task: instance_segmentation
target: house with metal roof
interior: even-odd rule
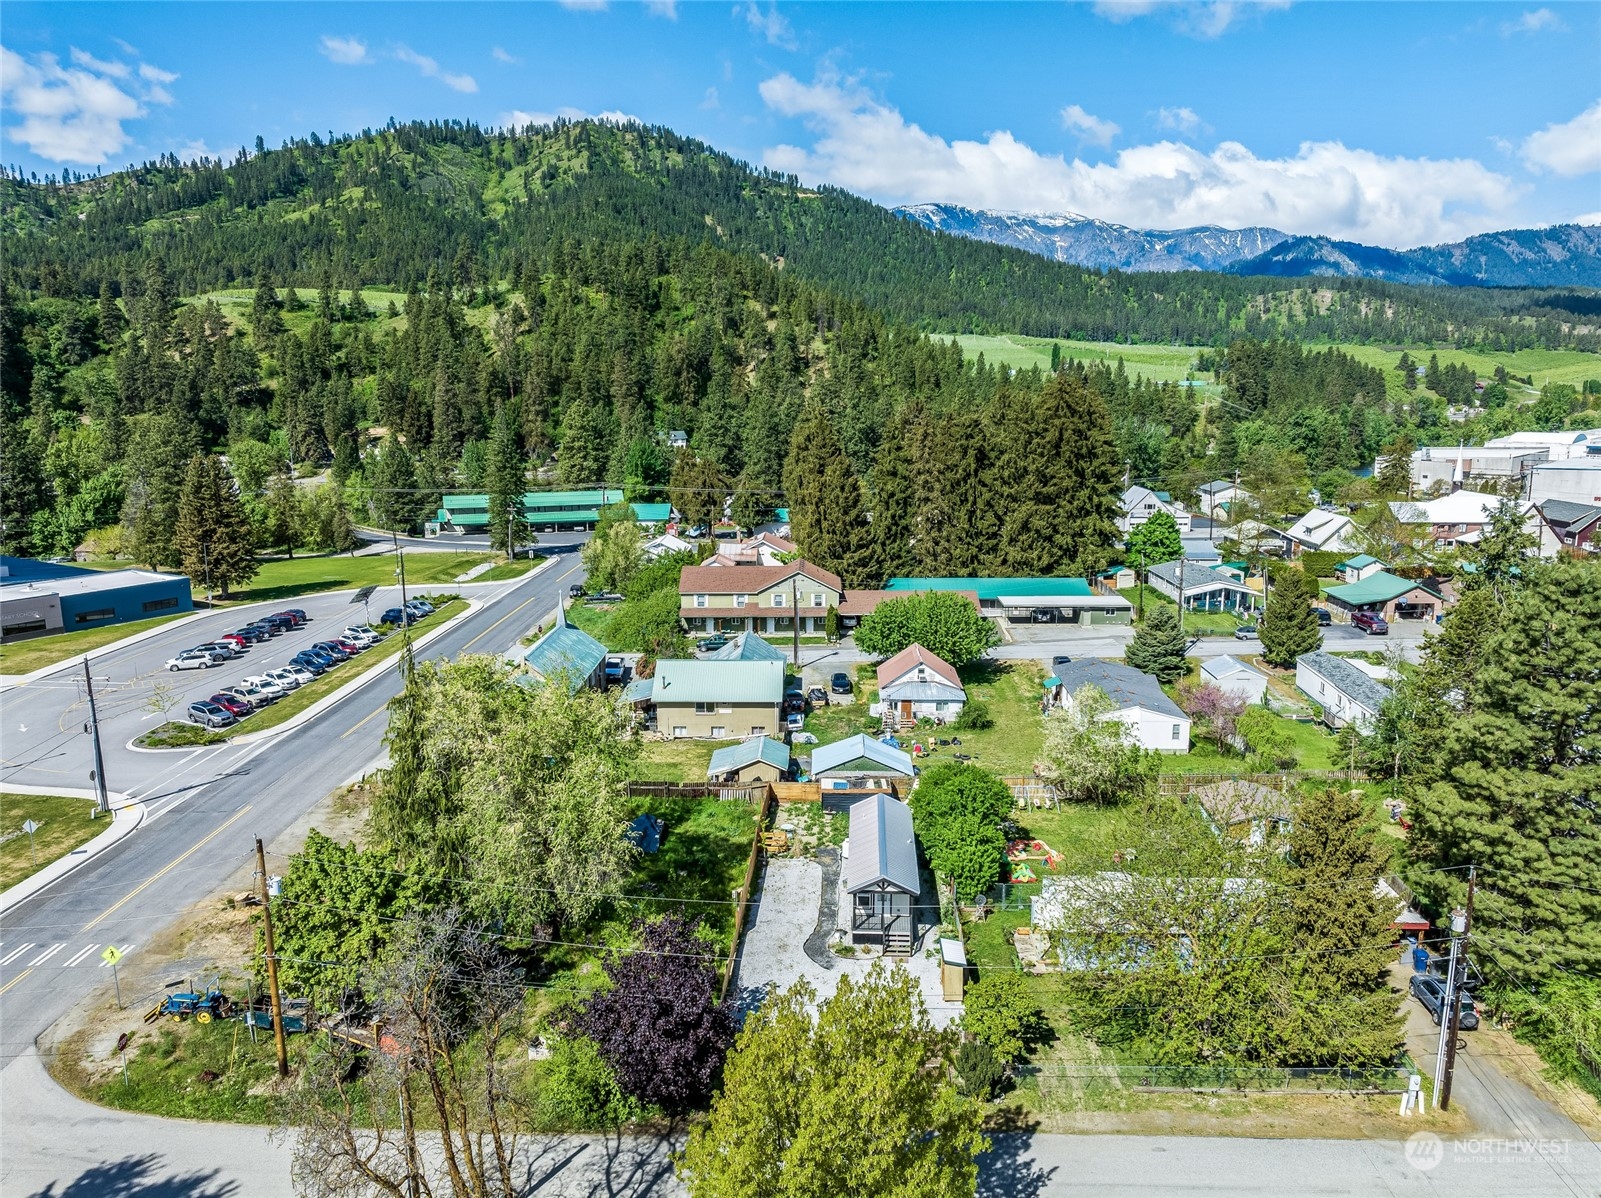
[[[1131,622],[1133,605],[1123,598],[1094,591],[1084,578],[1055,577],[1039,578],[945,577],[923,578],[899,577],[890,579],[886,586],[888,598],[923,591],[942,591],[960,594],[975,602],[983,614],[1024,621],[1052,621],[1087,624],[1127,624]]]
[[[1335,729],[1351,723],[1364,733],[1370,731],[1382,705],[1391,695],[1391,690],[1355,666],[1349,661],[1320,650],[1298,656],[1296,663],[1296,687],[1322,708],[1324,722]]]
[[[857,802],[850,808],[848,837],[844,850],[842,880],[850,905],[849,942],[881,946],[887,954],[908,955],[917,941],[917,903],[921,882],[912,814],[907,804],[881,792]]]
[[[1421,581],[1403,578],[1380,569],[1367,574],[1359,581],[1325,588],[1323,595],[1331,615],[1337,620],[1347,621],[1355,612],[1370,612],[1378,614],[1388,622],[1399,619],[1432,620],[1444,610],[1445,600],[1439,591]]]
[[[947,722],[958,717],[966,701],[965,690],[955,669],[935,654],[918,644],[912,644],[877,667],[880,713],[886,731],[914,724],[921,718]]]
[[[1137,527],[1161,511],[1165,511],[1174,518],[1181,534],[1188,533],[1192,524],[1191,514],[1167,492],[1156,491],[1140,485],[1134,485],[1126,489],[1121,498],[1122,513],[1118,520],[1118,526],[1125,538]]]
[[[708,781],[739,784],[780,781],[788,771],[791,759],[790,747],[782,741],[768,736],[748,738],[737,743],[720,748],[713,753],[707,771]]]
[[[1355,541],[1356,534],[1354,520],[1345,513],[1318,508],[1313,508],[1280,534],[1287,554],[1293,558],[1309,551],[1349,552],[1357,548]]]
[[[779,732],[783,726],[780,711],[784,681],[784,664],[780,661],[724,661],[668,659],[657,661],[651,696],[658,731],[671,739],[692,738],[727,739],[750,736],[764,736]]]
[[[706,655],[702,660],[735,661],[786,661],[783,651],[754,633],[746,632],[738,634],[721,648]]]
[[[1540,541],[1539,550],[1542,556],[1551,557],[1564,550],[1577,554],[1601,552],[1601,506],[1558,499],[1547,499],[1535,505],[1541,520],[1539,529]]]
[[[1386,569],[1386,563],[1371,555],[1362,552],[1336,564],[1335,569],[1335,577],[1341,583],[1355,583]]]
[[[1087,684],[1101,691],[1116,705],[1102,719],[1119,721],[1128,727],[1130,742],[1148,750],[1172,753],[1188,753],[1190,745],[1191,720],[1163,690],[1155,678],[1120,662],[1086,659],[1078,661],[1055,661],[1048,666],[1045,683],[1047,707],[1069,707],[1074,703],[1074,694]]]
[[[1185,560],[1152,565],[1147,572],[1147,581],[1153,589],[1173,600],[1187,610],[1214,611],[1250,609],[1261,599],[1260,594],[1244,583],[1235,572],[1221,566],[1209,566]]]
[[[1226,694],[1234,695],[1244,698],[1247,703],[1257,703],[1263,701],[1268,681],[1264,674],[1232,655],[1222,655],[1217,657],[1203,659],[1200,665],[1200,673],[1203,682],[1215,686]]]
[[[1198,492],[1202,513],[1212,520],[1221,519],[1227,516],[1230,506],[1242,500],[1253,498],[1250,493],[1231,480],[1215,480],[1198,487]]]
[[[819,785],[825,809],[836,811],[849,807],[864,795],[878,792],[901,793],[908,789],[916,775],[916,768],[909,752],[865,734],[855,734],[838,741],[816,746],[810,756],[809,775]]]
[[[564,612],[559,609],[557,623],[524,654],[522,664],[525,675],[539,682],[545,682],[557,677],[564,679],[570,690],[575,691],[585,688],[603,689],[606,647],[587,633],[566,623]]]

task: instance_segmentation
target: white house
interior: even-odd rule
[[[1057,661],[1049,667],[1047,681],[1047,704],[1060,707],[1072,706],[1074,693],[1087,684],[1100,689],[1116,706],[1102,718],[1121,722],[1128,727],[1131,741],[1144,749],[1170,753],[1188,753],[1190,745],[1191,720],[1162,690],[1155,678],[1122,663],[1087,659],[1080,661]]]
[[[1187,561],[1162,563],[1151,567],[1147,573],[1147,581],[1153,589],[1182,605],[1187,610],[1232,610],[1249,609],[1261,600],[1261,595],[1241,581],[1237,573],[1226,568],[1209,566]]]
[[[1389,504],[1391,511],[1398,523],[1413,526],[1426,526],[1430,537],[1440,545],[1473,544],[1503,500],[1502,496],[1466,490],[1460,490],[1434,499],[1417,501],[1396,501]],[[1537,517],[1533,512],[1533,504],[1519,500],[1519,508],[1530,531],[1538,532]]]
[[[1319,650],[1298,656],[1296,664],[1296,684],[1299,689],[1322,708],[1324,721],[1335,729],[1352,723],[1363,733],[1369,732],[1382,704],[1392,695],[1390,689],[1357,668],[1350,661]]]
[[[1589,505],[1601,504],[1601,454],[1593,457],[1539,463],[1532,468],[1529,477],[1528,498],[1536,503],[1554,499],[1573,503]]]
[[[1286,550],[1291,557],[1297,557],[1304,552],[1317,551],[1349,552],[1357,548],[1354,523],[1350,515],[1315,507],[1300,518],[1281,534]]]
[[[1224,480],[1215,480],[1199,487],[1198,492],[1201,510],[1206,516],[1214,520],[1226,518],[1231,506],[1241,500],[1252,498],[1252,494],[1232,481]]]
[[[653,560],[672,553],[691,551],[694,547],[692,543],[674,534],[664,533],[646,540],[641,547],[643,555],[648,559]]]
[[[666,436],[666,442],[669,449],[678,450],[687,448],[689,443],[688,434],[682,430],[669,430]]]
[[[1121,503],[1123,513],[1118,522],[1118,527],[1125,537],[1137,527],[1159,511],[1166,511],[1173,517],[1181,534],[1191,532],[1191,513],[1166,492],[1159,492],[1135,484],[1124,491]]]
[[[1203,660],[1200,667],[1202,680],[1216,687],[1224,693],[1241,696],[1249,703],[1260,703],[1264,696],[1268,681],[1265,675],[1230,654]]]
[[[913,644],[884,662],[877,669],[881,718],[885,729],[892,730],[925,719],[947,722],[956,719],[965,704],[966,695],[956,670],[942,659],[918,644]]]

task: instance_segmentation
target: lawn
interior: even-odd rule
[[[567,622],[612,648],[606,640],[613,613],[618,609],[616,604],[597,605],[584,601],[573,602],[566,612]]]
[[[651,798],[638,800],[637,810],[663,819],[666,827],[659,853],[642,856],[625,889],[628,894],[648,897],[616,901],[617,913],[625,918],[652,917],[671,911],[698,916],[707,929],[717,935],[723,952],[728,952],[734,914],[731,893],[741,885],[756,829],[757,807],[747,802],[709,798]]]
[[[966,358],[974,358],[982,351],[987,362],[1025,371],[1036,366],[1042,371],[1049,371],[1052,344],[1060,346],[1062,359],[1070,357],[1082,361],[1103,361],[1115,363],[1121,357],[1130,376],[1140,375],[1156,381],[1181,381],[1190,376],[1199,349],[1195,347],[1163,345],[1133,345],[1111,342],[1087,342],[1013,335],[989,336],[934,334],[941,339],[954,339],[961,347]],[[1209,382],[1210,374],[1197,374],[1197,381]]]
[[[0,867],[0,890],[8,889],[110,827],[107,820],[91,820],[90,816],[96,807],[94,800],[0,793]],[[39,825],[31,839],[21,828],[28,819]]]
[[[152,748],[183,747],[221,743],[234,736],[257,732],[281,725],[352,680],[362,676],[381,664],[395,658],[402,650],[404,637],[392,632],[383,642],[347,663],[302,686],[283,699],[227,730],[211,731],[183,722],[168,722],[143,735],[137,743]],[[436,611],[412,626],[413,639],[451,619],[466,608],[465,600],[453,599],[439,607]]]
[[[1183,617],[1183,628],[1188,634],[1231,635],[1243,623],[1238,616],[1226,611],[1199,611],[1187,610]],[[1144,587],[1144,603],[1146,612],[1159,605],[1177,608],[1172,599],[1148,585]],[[1118,594],[1136,606],[1136,611],[1141,600],[1139,586],[1119,589]]]
[[[502,562],[476,576],[472,581],[479,582],[491,582],[508,580],[524,576],[543,562],[546,558],[535,556],[531,558],[521,558],[507,562]]]
[[[23,675],[83,653],[106,647],[126,638],[182,617],[178,614],[44,637],[0,646],[0,675]]]
[[[676,783],[702,783],[706,781],[708,765],[713,752],[728,743],[703,740],[678,739],[646,742],[643,746],[638,771],[639,780]]]
[[[356,588],[369,585],[392,586],[397,584],[395,560],[391,553],[371,556],[325,555],[263,561],[256,576],[228,596],[228,605],[276,600],[314,592]],[[425,586],[452,583],[457,576],[486,561],[498,560],[499,555],[486,553],[417,551],[403,554],[408,595],[417,594]],[[195,587],[197,597],[204,599],[204,584]]]

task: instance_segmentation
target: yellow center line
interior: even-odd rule
[[[0,987],[0,994],[1,996],[34,971],[30,968],[25,970],[19,974],[3,987]]]
[[[375,710],[341,735],[341,739],[348,737],[369,721],[387,711],[387,702]]]
[[[160,870],[135,888],[83,927],[80,932],[88,932],[139,894],[145,889],[194,854],[240,819],[252,808],[247,804],[226,821]]]
[[[464,647],[464,652],[476,644],[529,605],[541,601],[539,596],[527,600],[476,637]],[[558,582],[580,568],[581,562],[570,567],[568,571],[557,577],[554,581]],[[559,592],[555,599],[560,602]]]

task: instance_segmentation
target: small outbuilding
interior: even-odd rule
[[[920,891],[920,877],[912,814],[907,804],[880,792],[851,806],[842,881],[850,903],[849,941],[856,945],[879,945],[889,954],[909,955],[917,938],[917,898]]]
[[[810,775],[819,784],[825,809],[838,810],[850,806],[865,794],[903,791],[909,787],[917,771],[909,753],[865,734],[856,734],[813,749],[810,761]]]
[[[1349,584],[1359,582],[1386,569],[1386,564],[1376,557],[1365,553],[1356,555],[1339,562],[1335,567],[1335,579],[1342,584]]]
[[[784,662],[786,658],[784,653],[774,645],[754,633],[745,632],[738,634],[722,647],[706,655],[700,660],[727,661],[773,661]]]
[[[1224,655],[1214,658],[1202,659],[1200,672],[1203,682],[1213,685],[1225,693],[1242,697],[1249,703],[1258,703],[1263,700],[1268,682],[1267,677],[1246,663],[1230,655]]]
[[[1272,844],[1288,835],[1291,825],[1291,800],[1283,791],[1241,779],[1231,779],[1198,788],[1194,794],[1203,813],[1216,834],[1226,840],[1242,841],[1254,848]]]
[[[558,608],[557,623],[527,651],[523,659],[523,672],[535,681],[543,683],[557,676],[563,677],[571,690],[575,692],[584,688],[601,689],[605,686],[606,647],[588,634],[566,623],[564,610]]]
[[[708,781],[720,783],[745,784],[757,782],[772,782],[781,780],[789,770],[791,755],[790,747],[780,740],[765,736],[749,738],[717,750],[712,754],[707,772]]]

